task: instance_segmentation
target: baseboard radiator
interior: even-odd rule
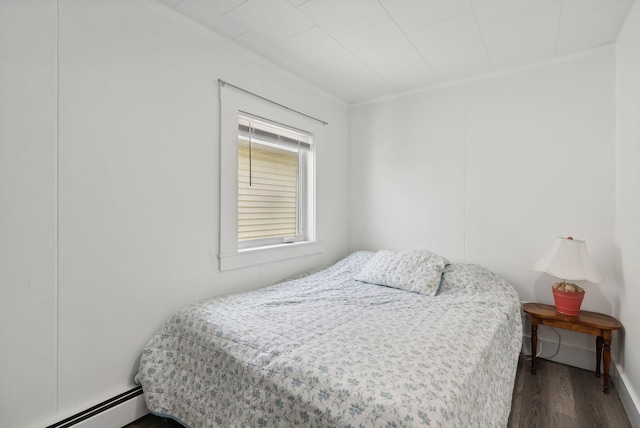
[[[111,426],[122,426],[117,423],[126,424],[148,413],[144,404],[142,395],[143,393],[142,387],[139,386],[102,402],[94,406],[47,427],[48,428],[70,428],[68,427],[80,428],[96,426],[104,427]],[[107,416],[111,412],[118,413],[117,417]],[[107,421],[112,418],[111,422]]]

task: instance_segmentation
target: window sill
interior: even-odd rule
[[[324,249],[324,243],[316,241],[305,241],[301,242],[282,244],[238,250],[237,253],[219,254],[220,264],[220,270],[225,271],[290,259],[315,254],[322,253]]]

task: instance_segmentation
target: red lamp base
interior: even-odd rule
[[[583,292],[569,292],[561,291],[556,289],[552,289],[556,308],[556,312],[567,315],[576,316],[579,314],[581,304],[583,300],[585,293]]]

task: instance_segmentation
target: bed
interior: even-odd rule
[[[303,275],[259,290],[200,301],[174,314],[149,342],[143,352],[136,381],[142,385],[147,406],[156,415],[172,418],[188,427],[280,427],[301,426],[322,427],[505,426],[508,419],[522,333],[519,296],[510,284],[481,266],[446,262],[426,275],[437,275],[437,284],[428,293],[365,282],[362,274],[373,266],[380,252],[356,252],[325,270]],[[398,264],[396,258],[391,276],[399,277],[398,269],[416,270],[415,264]]]

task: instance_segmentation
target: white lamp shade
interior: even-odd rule
[[[597,268],[593,265],[584,241],[567,238],[557,238],[549,251],[538,261],[533,266],[533,271],[544,272],[564,280],[585,280],[594,283],[601,283],[603,279]]]

